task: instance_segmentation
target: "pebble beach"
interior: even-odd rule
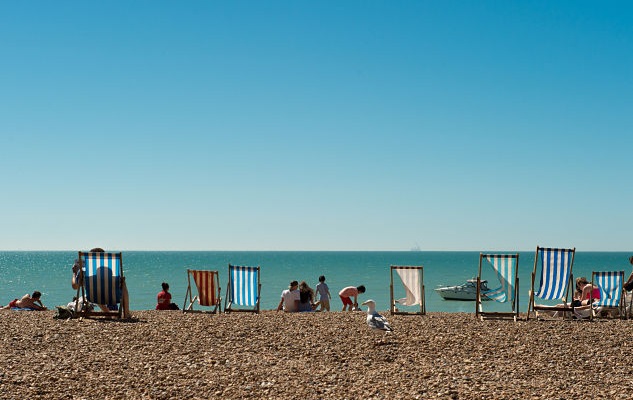
[[[384,339],[366,326],[364,312],[335,312],[289,314],[273,311],[259,313],[196,314],[173,311],[135,311],[132,321],[88,319],[55,320],[53,311],[35,312],[2,311],[0,315],[1,341],[0,399],[275,399],[569,399],[588,398],[627,399],[633,397],[633,374],[628,356],[633,350],[633,321],[615,319],[590,321],[481,321],[467,313],[432,313],[422,316],[392,315],[384,311],[395,332]]]

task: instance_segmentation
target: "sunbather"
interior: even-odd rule
[[[15,299],[6,306],[1,308],[5,310],[14,308],[21,309],[26,309],[38,311],[44,311],[48,308],[42,305],[41,298],[41,292],[35,290],[32,295],[26,294],[20,299]]]

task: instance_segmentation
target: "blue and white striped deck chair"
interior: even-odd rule
[[[225,299],[225,312],[237,311],[252,312],[259,313],[261,284],[260,283],[260,267],[236,266],[229,264],[229,271],[227,291]],[[234,305],[243,308],[233,308]]]
[[[616,310],[619,312],[619,316],[624,317],[624,303],[621,301],[623,292],[624,271],[595,272],[595,270],[592,274],[592,287],[594,284],[600,289],[600,299],[595,302],[591,299],[593,312],[591,314],[591,319],[596,315],[600,315],[603,311]]]
[[[493,318],[500,319],[511,318],[515,320],[518,316],[518,293],[519,283],[518,272],[519,254],[488,254],[480,253],[479,262],[479,272],[477,280],[477,284],[476,315],[482,319],[487,318]],[[499,282],[499,286],[484,293],[480,291],[481,286],[483,269],[483,260],[486,260],[493,270]],[[492,300],[503,303],[509,303],[511,308],[511,312],[485,312],[483,309],[483,302],[486,298]]]
[[[532,284],[532,288],[529,293],[529,302],[527,316],[529,320],[531,312],[535,314],[539,310],[543,310],[552,311],[552,305],[539,305],[535,304],[535,297],[545,300],[560,300],[564,302],[555,309],[566,315],[566,311],[573,311],[568,299],[573,280],[572,270],[575,253],[575,249],[542,248],[537,246],[534,267],[531,280]],[[535,279],[540,260],[540,285],[537,292],[535,289]]]
[[[106,306],[117,311],[108,312],[102,311],[91,311],[81,310],[76,313],[81,316],[122,316],[122,307],[124,291],[122,289],[123,270],[121,253],[89,252],[79,252],[79,259],[82,264],[80,275],[80,282],[83,282],[77,290],[77,299],[82,298],[86,298],[88,302]]]

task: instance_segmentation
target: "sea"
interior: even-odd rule
[[[335,312],[342,308],[337,292],[344,287],[364,285],[367,291],[359,296],[359,302],[369,299],[375,300],[378,310],[388,310],[390,298],[391,265],[423,266],[426,312],[475,312],[475,302],[445,300],[432,289],[444,285],[456,285],[477,276],[479,267],[479,252],[463,251],[122,251],[123,269],[130,297],[130,309],[135,310],[154,309],[162,281],[169,283],[173,301],[182,308],[188,283],[187,269],[218,270],[224,299],[229,265],[260,266],[261,282],[260,307],[264,310],[276,308],[282,292],[292,280],[305,281],[314,289],[320,275],[324,275],[332,295],[331,308]],[[67,304],[77,292],[71,288],[72,266],[79,253],[72,251],[0,251],[0,301],[4,306],[11,300],[36,290],[42,292],[42,302],[49,308]],[[584,276],[591,280],[592,271],[624,271],[625,279],[632,272],[628,260],[630,252],[577,252],[573,268],[574,277]],[[535,252],[519,252],[519,311],[523,312],[527,310]],[[497,282],[493,270],[484,263],[482,275],[490,288],[496,287]],[[487,301],[483,305],[485,311],[509,311],[509,304]],[[394,298],[404,297],[404,291],[398,276],[394,273]],[[513,253],[495,251],[490,253],[499,254]]]

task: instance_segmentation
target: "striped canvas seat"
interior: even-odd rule
[[[225,301],[225,312],[236,311],[240,311],[259,312],[259,300],[261,285],[259,282],[260,271],[260,267],[236,266],[229,264],[229,271],[226,300]],[[233,306],[244,307],[246,308],[233,308]]]
[[[423,270],[423,266],[390,266],[391,273],[390,294],[390,312],[393,314],[414,314],[421,315],[426,314],[424,289]],[[394,299],[394,271],[397,273],[402,283],[406,297],[399,299]],[[403,306],[412,306],[419,305],[419,311],[406,311],[396,308],[396,305]]]
[[[106,306],[116,310],[111,313],[94,311],[78,312],[79,315],[104,315],[117,314],[120,318],[121,314],[121,305],[123,301],[123,292],[122,288],[123,272],[122,257],[121,253],[89,252],[79,252],[79,259],[82,265],[81,272],[81,277],[79,281],[83,283],[77,290],[77,298],[85,298],[88,302]],[[115,306],[119,306],[117,311]]]
[[[557,310],[563,312],[572,310],[571,306],[567,306],[571,283],[573,279],[572,270],[575,253],[575,249],[543,248],[537,246],[534,268],[532,275],[532,288],[530,292],[530,297],[528,309],[528,318],[530,317],[530,313],[539,310],[551,310],[551,306],[535,305],[535,297],[545,300],[563,300],[562,304]],[[540,284],[537,292],[534,289],[535,280],[538,267],[540,267]]]
[[[515,295],[514,290],[515,285],[514,278],[516,274],[514,270],[518,255],[485,255],[485,258],[495,271],[500,283],[499,287],[486,292],[486,296],[487,298],[501,302],[513,301]]]
[[[540,286],[539,290],[535,295],[542,299],[546,300],[565,299],[566,293],[571,276],[571,269],[573,257],[573,250],[564,249],[540,248],[539,253],[542,265],[541,268]]]
[[[212,307],[211,313],[214,313],[218,311],[221,303],[219,277],[218,271],[200,270],[192,270],[188,269],[188,287],[186,292],[185,301],[183,308],[184,312],[194,311],[193,307],[196,302],[201,306],[206,307]],[[192,277],[197,291],[197,295],[193,296],[193,290],[191,282]]]
[[[121,289],[120,285],[121,273],[121,253],[83,253],[84,269],[84,275],[86,291],[86,297],[90,302],[98,304],[114,305],[121,303]]]
[[[592,274],[592,285],[594,284],[600,289],[600,299],[593,303],[593,308],[619,308],[621,305],[621,301],[623,290],[624,271],[594,272]]]
[[[479,273],[477,281],[478,291],[476,302],[476,314],[482,318],[500,318],[511,317],[515,320],[518,315],[518,298],[517,294],[518,288],[518,268],[519,254],[488,254],[480,253],[479,268]],[[490,266],[499,282],[499,286],[484,293],[479,290],[482,280],[482,266],[484,259]],[[511,312],[484,312],[483,301],[485,298],[503,303],[510,303]]]

